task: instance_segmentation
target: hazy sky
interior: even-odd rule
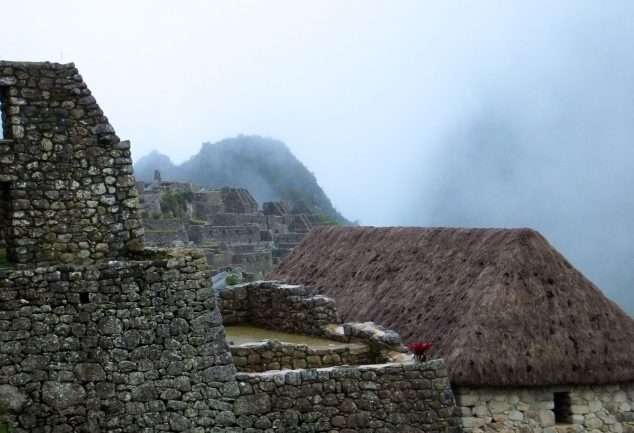
[[[634,315],[634,193],[634,1],[620,1],[323,1],[68,1],[1,1],[0,59],[75,62],[121,139],[130,139],[135,160],[155,148],[179,163],[198,151],[201,143],[241,134],[258,134],[283,140],[316,177],[337,208],[348,218],[374,225],[437,225],[528,226],[535,227],[612,297]]]

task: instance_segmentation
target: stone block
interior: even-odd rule
[[[268,413],[271,409],[271,401],[269,395],[264,393],[260,393],[241,397],[239,397],[235,402],[233,412],[237,415],[248,415]]]
[[[457,394],[455,397],[459,406],[472,407],[476,405],[476,404],[480,402],[480,399],[478,395],[474,394]]]
[[[521,421],[524,419],[524,416],[522,412],[515,410],[513,410],[508,413],[508,417],[510,421],[516,421],[514,422]]]
[[[102,381],[106,379],[106,374],[101,365],[94,363],[82,363],[77,365],[74,369],[74,373],[76,378],[81,381],[89,382],[93,382]]]
[[[27,402],[28,398],[26,394],[16,387],[11,385],[6,384],[4,385],[0,385],[0,407],[14,413],[20,413],[22,409]]]
[[[485,423],[483,418],[473,417],[463,417],[462,420],[463,427],[468,428],[466,429],[471,429],[484,426]]]
[[[590,412],[590,408],[586,405],[578,405],[574,404],[570,406],[570,410],[572,414],[579,414],[581,415],[586,414]]]
[[[539,413],[539,423],[541,427],[550,427],[555,425],[555,415],[553,411],[549,410],[540,410]]]
[[[77,405],[85,399],[86,393],[84,387],[77,383],[71,382],[62,382],[46,381],[42,386],[42,401],[55,409],[66,409]]]

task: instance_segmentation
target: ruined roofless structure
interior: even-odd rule
[[[2,62],[0,66],[0,99],[2,114],[2,139],[0,143],[0,187],[1,199],[0,231],[9,259],[19,266],[65,263],[91,264],[101,260],[121,258],[128,247],[142,241],[143,231],[137,209],[137,194],[132,173],[129,142],[120,140],[73,64]]]
[[[483,428],[486,423],[508,421],[509,414],[515,409],[516,427],[549,428],[554,424],[556,413],[543,413],[543,419],[539,419],[540,410],[556,408],[561,411],[556,421],[597,426],[608,433],[617,420],[634,429],[634,321],[576,269],[537,232],[529,229],[389,228],[363,227],[359,228],[317,227],[269,274],[269,278],[280,278],[308,285],[317,292],[336,299],[344,320],[375,321],[397,331],[405,341],[428,341],[434,344],[434,354],[445,359],[459,404],[463,404],[465,428]],[[514,397],[518,389],[529,390],[523,402]],[[597,418],[599,414],[610,417],[607,422],[584,419],[588,415]],[[484,397],[471,390],[488,388]],[[505,404],[490,405],[496,397]],[[570,414],[571,398],[576,412]],[[557,395],[564,400],[555,405]],[[541,404],[541,408],[528,407]]]
[[[230,321],[248,324],[264,323],[274,330],[307,332],[345,345],[323,351],[303,344],[283,345],[278,341],[244,347],[228,346],[218,299],[211,285],[202,250],[140,248],[142,238],[128,142],[120,142],[72,64],[0,62],[3,136],[0,156],[2,191],[2,239],[16,265],[0,268],[0,430],[15,433],[126,433],[131,432],[241,433],[352,432],[462,433],[443,360],[415,364],[404,359],[398,335],[377,326],[340,323],[332,299],[313,295],[307,287],[267,282],[236,286],[221,296],[222,307]],[[398,359],[404,362],[372,365],[348,365],[351,359],[382,360]],[[294,370],[268,371],[286,365]],[[242,192],[233,198],[244,200]]]

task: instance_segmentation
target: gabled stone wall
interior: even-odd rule
[[[9,191],[10,219],[2,222],[5,227],[2,231],[9,256],[20,267],[61,263],[91,264],[104,259],[123,258],[127,247],[142,239],[143,232],[138,211],[137,194],[133,177],[129,142],[120,140],[73,64],[0,62],[0,89],[4,95],[2,107],[5,140],[0,142],[0,182],[4,182]]]

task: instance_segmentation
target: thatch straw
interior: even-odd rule
[[[594,384],[634,380],[634,321],[577,270],[538,233],[529,229],[384,228],[351,228],[317,227],[270,273],[270,277],[310,285],[315,291],[335,298],[344,320],[371,320],[399,332],[406,342],[421,341],[434,343],[433,356],[445,357],[452,382],[463,385],[503,385],[532,386],[554,384]]]

